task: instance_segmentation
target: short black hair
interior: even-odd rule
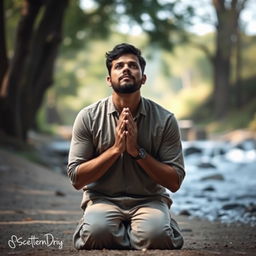
[[[106,64],[108,71],[109,75],[111,73],[112,61],[117,59],[121,56],[125,54],[132,54],[136,55],[139,61],[141,69],[143,74],[144,72],[146,64],[146,63],[145,59],[141,56],[141,51],[133,45],[125,43],[123,43],[116,45],[112,50],[106,53]]]

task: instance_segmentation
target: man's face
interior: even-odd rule
[[[140,89],[142,84],[144,84],[146,80],[146,77],[142,72],[137,56],[136,56],[132,54],[126,54],[121,56],[117,59],[112,61],[111,73],[110,74],[107,78],[108,83],[112,86],[113,90],[117,93],[121,93],[125,94],[132,93]]]

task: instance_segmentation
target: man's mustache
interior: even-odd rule
[[[131,79],[135,79],[134,78],[133,76],[128,74],[126,74],[122,75],[119,79],[119,81],[122,80],[122,79],[127,77]]]

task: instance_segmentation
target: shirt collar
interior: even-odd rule
[[[116,112],[117,114],[118,112],[115,107],[112,99],[112,96],[109,96],[108,99],[108,101],[107,114],[111,114]]]
[[[142,96],[141,99],[139,106],[138,112],[135,118],[136,118],[141,114],[145,116],[146,116],[147,113],[145,107],[145,100]],[[109,96],[108,99],[108,107],[107,112],[108,114],[117,113],[118,115],[118,112],[115,107],[112,99],[112,96]]]

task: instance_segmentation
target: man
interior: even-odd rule
[[[106,63],[108,70],[107,82],[113,89],[113,95],[81,110],[76,119],[74,125],[69,157],[68,174],[75,188],[85,190],[81,206],[84,211],[83,217],[74,234],[74,246],[78,249],[177,249],[182,248],[183,240],[177,224],[170,216],[170,207],[172,202],[165,188],[173,192],[178,190],[185,175],[179,130],[174,115],[155,103],[142,97],[140,91],[141,86],[147,81],[144,72],[146,63],[139,50],[132,45],[123,43],[115,46],[113,50],[106,54]]]

